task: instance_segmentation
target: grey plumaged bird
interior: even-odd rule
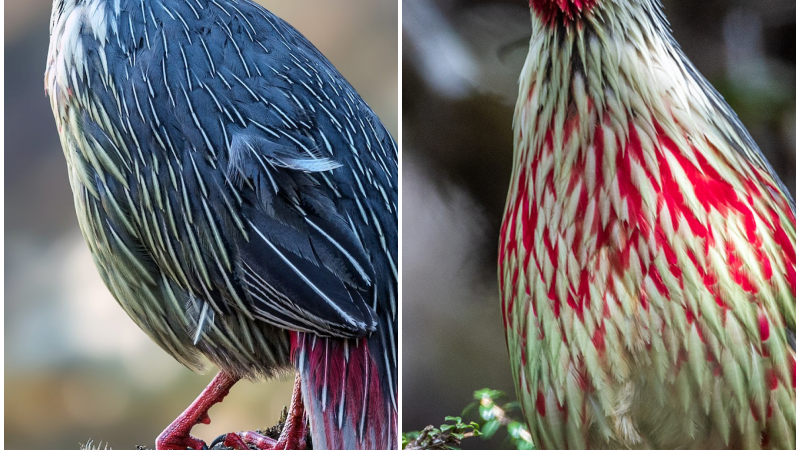
[[[156,449],[204,449],[205,443],[188,435],[193,425],[207,420],[207,412],[239,378],[268,378],[294,367],[298,373],[292,414],[278,442],[249,433],[227,435],[225,443],[246,448],[245,443],[257,443],[260,448],[303,448],[307,417],[315,449],[394,449],[397,442],[397,145],[380,121],[331,63],[294,28],[250,0],[56,0],[53,5],[45,86],[51,102],[67,163],[79,224],[103,280],[124,310],[156,343],[185,366],[200,371],[203,354],[221,371],[199,398],[156,440]]]

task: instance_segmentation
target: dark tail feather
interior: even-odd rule
[[[369,349],[367,338],[349,340],[334,338],[321,338],[307,333],[292,333],[292,358],[301,376],[303,400],[310,423],[314,450],[395,450],[397,446],[397,422],[396,399],[387,398],[395,390],[383,385],[389,382],[387,377],[381,377],[375,359]]]

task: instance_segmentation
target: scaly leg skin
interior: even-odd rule
[[[250,450],[248,444],[260,450],[305,450],[308,430],[304,415],[304,406],[302,400],[300,375],[296,373],[294,388],[289,413],[278,440],[273,439],[251,431],[227,434],[222,441],[225,446],[239,450]],[[221,438],[218,438],[215,443]]]
[[[206,424],[210,423],[208,412],[211,407],[222,400],[228,394],[230,388],[240,379],[220,371],[191,405],[160,434],[156,440],[156,450],[185,450],[189,448],[196,450],[204,450],[208,448],[203,441],[190,436],[191,429],[197,424],[201,423]]]

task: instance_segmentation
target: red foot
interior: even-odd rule
[[[156,439],[156,450],[185,450],[189,449],[198,450],[209,450],[204,441],[189,436],[179,437],[164,437],[163,433]]]
[[[234,433],[228,433],[222,442],[224,446],[238,450],[251,450],[248,444],[251,445],[260,450],[277,450],[278,441],[255,432],[249,431]]]
[[[304,419],[304,406],[302,402],[301,383],[299,373],[295,379],[295,384],[289,413],[278,441],[251,431],[227,434],[222,441],[225,446],[238,450],[251,450],[248,445],[260,450],[305,450],[308,429]]]
[[[208,449],[203,441],[189,435],[194,425],[201,423],[207,424],[211,422],[207,412],[213,405],[220,402],[228,393],[230,389],[239,379],[223,372],[219,372],[215,377],[192,404],[160,434],[156,440],[156,450],[185,450],[189,448],[196,450],[203,450]]]

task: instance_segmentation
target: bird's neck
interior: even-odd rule
[[[663,30],[653,29],[653,22],[644,17],[634,17],[631,11],[617,11],[606,3],[593,9],[578,21],[554,26],[533,10],[533,31],[528,55],[521,76],[514,123],[515,155],[510,200],[523,197],[530,207],[547,208],[549,225],[565,233],[583,214],[578,210],[592,207],[605,209],[605,219],[611,207],[619,207],[621,216],[632,214],[623,203],[627,189],[645,189],[643,179],[660,177],[655,149],[662,140],[670,140],[681,146],[687,145],[687,134],[697,134],[691,123],[681,124],[676,118],[676,111],[690,111],[693,107],[683,93],[688,87],[680,85],[687,77],[680,57]],[[655,217],[655,204],[645,205],[635,213]],[[607,204],[612,198],[618,205]]]
[[[502,232],[499,258],[502,290],[533,269],[545,280],[545,295],[552,299],[588,298],[588,277],[611,280],[613,275],[624,282],[643,277],[637,257],[655,260],[654,251],[680,236],[680,246],[700,261],[712,246],[725,247],[711,234],[708,218],[734,221],[743,239],[755,239],[754,227],[794,222],[794,215],[769,169],[754,154],[758,149],[728,107],[684,57],[668,33],[662,14],[645,8],[618,8],[610,1],[596,7],[579,21],[553,27],[534,12],[530,49],[521,77],[514,122],[515,157]],[[776,202],[781,219],[754,215],[746,200],[748,195],[765,203]],[[511,305],[515,294],[507,293],[504,301]],[[746,255],[756,261],[764,255]]]
[[[678,98],[685,87],[676,85],[685,78],[668,42],[652,30],[631,28],[648,21],[630,17],[628,29],[621,26],[619,12],[610,10],[606,3],[578,21],[554,27],[533,11],[533,29],[529,51],[521,76],[513,127],[515,147],[514,163],[501,240],[500,259],[501,268],[513,263],[505,261],[512,252],[524,268],[533,259],[549,277],[559,265],[575,264],[585,268],[598,249],[606,248],[604,241],[625,241],[621,221],[638,220],[652,224],[657,218],[651,181],[660,179],[656,147],[666,141],[687,143],[686,132],[675,121],[673,103],[687,100]],[[583,256],[575,262],[567,261],[569,253]],[[685,102],[681,110],[691,110]]]

